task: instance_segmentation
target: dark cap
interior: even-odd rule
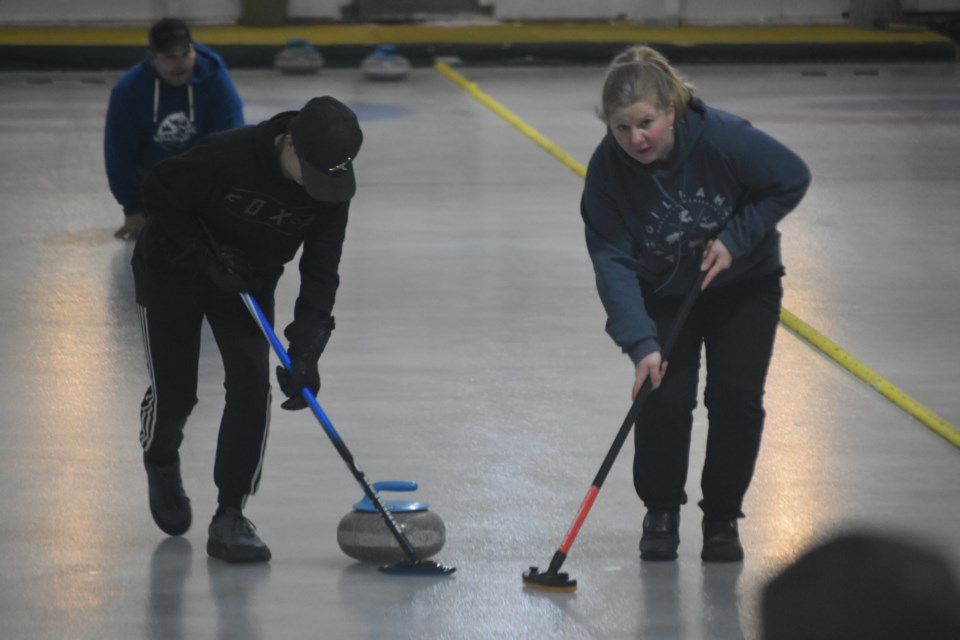
[[[315,199],[327,202],[343,202],[351,199],[356,191],[356,182],[352,164],[360,148],[363,137],[356,115],[349,107],[328,95],[311,99],[291,122],[290,131],[300,163],[304,185],[309,195]]]
[[[160,52],[166,52],[173,47],[182,44],[189,44],[193,43],[190,31],[186,23],[181,20],[173,18],[164,18],[153,25],[149,32],[149,44],[151,49]]]

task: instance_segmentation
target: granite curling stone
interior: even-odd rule
[[[409,74],[412,65],[408,59],[397,52],[395,47],[391,45],[383,45],[378,48],[361,62],[361,69],[365,77],[371,80],[383,80],[390,81],[403,80]]]
[[[323,56],[307,40],[297,39],[287,41],[287,46],[274,56],[274,68],[287,75],[307,75],[317,73],[324,64]]]
[[[391,563],[407,559],[407,555],[370,499],[366,496],[355,504],[352,511],[342,518],[337,528],[337,541],[342,551],[350,557],[363,562],[380,563]],[[445,525],[439,515],[429,510],[428,504],[417,501],[382,500],[384,507],[389,511],[412,546],[419,560],[429,558],[441,550],[445,542]],[[372,487],[378,495],[383,491],[415,491],[418,483],[411,481],[386,481],[373,483]]]

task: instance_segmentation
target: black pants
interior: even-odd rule
[[[765,415],[763,403],[765,381],[771,359],[783,294],[780,272],[761,278],[714,290],[708,288],[698,298],[679,336],[660,387],[649,396],[638,416],[635,433],[634,485],[646,508],[674,511],[687,502],[685,490],[694,410],[697,404],[701,349],[706,355],[706,382],[704,398],[709,427],[701,485],[703,500],[699,503],[706,515],[731,519],[743,516],[742,503],[755,469]],[[667,336],[681,302],[679,297],[663,298],[644,290],[644,301],[661,337]]]
[[[261,475],[270,417],[271,391],[269,375],[269,345],[238,295],[221,293],[201,275],[158,273],[141,266],[135,256],[134,265],[137,301],[151,384],[142,400],[140,442],[146,454],[159,463],[177,459],[186,422],[197,400],[198,372],[202,324],[205,316],[220,350],[224,368],[225,405],[220,425],[213,477],[219,492],[218,500],[221,505],[241,508],[248,496],[256,492]],[[254,286],[251,292],[272,324],[274,317],[274,293],[277,277]]]

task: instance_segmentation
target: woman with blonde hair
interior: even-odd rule
[[[706,378],[704,401],[710,423],[701,482],[703,546],[700,557],[707,562],[740,561],[744,556],[737,525],[759,450],[765,414],[762,399],[781,307],[783,268],[777,223],[799,204],[811,181],[810,171],[796,154],[743,119],[704,104],[693,87],[654,49],[637,45],[616,56],[607,70],[598,115],[608,128],[590,161],[581,203],[588,251],[594,266],[598,291],[607,315],[606,331],[634,363],[633,396],[648,378],[654,390],[639,412],[635,432],[634,486],[646,509],[639,552],[643,560],[673,560],[678,557],[680,507],[688,501],[685,491],[694,408],[697,404],[701,351],[705,352]],[[704,271],[703,289],[680,333],[668,364],[661,357],[661,339],[666,335],[685,292],[692,286]]]

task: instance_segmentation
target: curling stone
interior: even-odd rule
[[[287,46],[274,56],[274,68],[278,70],[283,74],[294,75],[306,75],[316,73],[324,65],[324,60],[321,54],[307,40],[299,39],[287,41]]]
[[[375,51],[364,59],[361,64],[361,69],[365,77],[372,80],[402,80],[408,75],[411,68],[411,63],[407,58],[397,52],[393,45],[378,46]]]
[[[338,525],[337,540],[340,547],[348,556],[361,561],[376,563],[391,563],[406,559],[406,554],[369,497],[365,496],[353,506],[354,510],[343,517]],[[383,500],[383,505],[392,515],[411,544],[419,559],[425,559],[439,552],[445,543],[445,526],[439,515],[428,510],[428,505],[422,502]],[[383,491],[416,491],[418,484],[412,481],[385,481],[373,483],[372,487],[378,495]]]

